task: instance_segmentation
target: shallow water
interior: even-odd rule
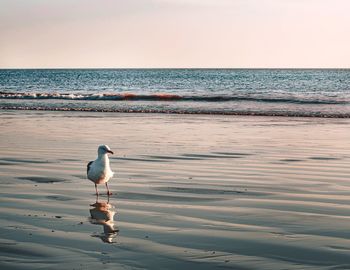
[[[349,119],[320,119],[248,117],[155,115],[137,115],[105,113],[50,112],[44,113],[33,112],[3,111],[0,115],[0,186],[1,213],[0,222],[0,265],[2,269],[113,269],[119,268],[134,269],[219,269],[223,268],[244,269],[350,269],[350,235],[349,230],[350,204],[350,144],[348,139]],[[96,199],[93,184],[85,178],[86,163],[95,158],[96,146],[106,142],[117,154],[111,157],[111,165],[116,174],[109,184],[114,194],[108,199],[105,194]],[[101,185],[100,192],[106,192]]]

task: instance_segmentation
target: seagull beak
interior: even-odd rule
[[[107,150],[107,153],[114,154],[114,152],[110,150]]]

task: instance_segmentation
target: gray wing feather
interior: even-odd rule
[[[94,161],[90,161],[87,165],[87,174],[88,174],[91,167],[91,165],[93,162]]]

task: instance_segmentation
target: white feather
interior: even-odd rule
[[[110,167],[110,164],[107,152],[103,151],[99,151],[101,147],[99,147],[98,156],[98,158],[94,161],[88,165],[87,178],[96,184],[102,184],[107,182],[112,178],[114,173],[112,171]]]

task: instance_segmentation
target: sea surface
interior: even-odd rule
[[[195,114],[222,114],[245,115],[325,117],[350,118],[350,69],[22,69],[14,69],[10,70],[2,69],[0,73],[0,109],[43,110],[127,112]]]

